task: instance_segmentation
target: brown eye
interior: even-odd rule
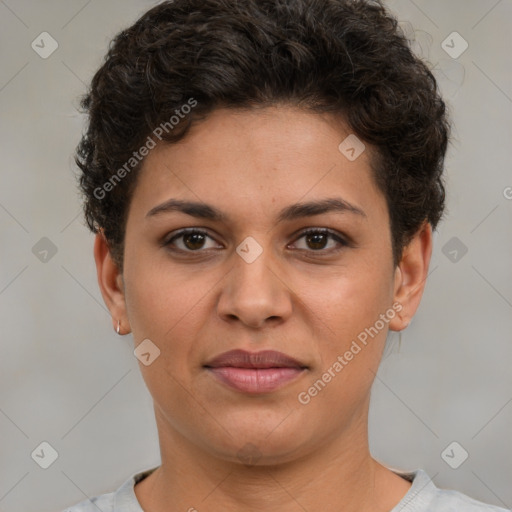
[[[188,230],[184,230],[176,234],[163,244],[166,246],[173,246],[180,250],[187,252],[197,252],[200,250],[205,248],[204,246],[207,239],[214,240],[204,231],[193,229]],[[176,244],[175,242],[181,239],[181,244]]]
[[[300,237],[296,240],[304,239],[307,246],[299,249],[303,250],[311,250],[315,252],[323,251],[327,252],[339,250],[341,246],[346,246],[348,245],[345,240],[335,233],[327,229],[312,229],[302,233]],[[334,246],[326,249],[329,240],[334,240]]]
[[[199,249],[204,245],[205,237],[202,233],[189,233],[182,236],[184,244],[187,248],[192,250]]]
[[[306,242],[311,248],[315,249],[324,249],[326,244],[328,241],[329,235],[322,233],[309,233],[305,235]]]

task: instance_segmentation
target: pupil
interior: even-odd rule
[[[196,249],[201,248],[201,247],[204,242],[204,237],[202,234],[198,233],[189,233],[184,236],[184,241],[186,246],[190,249]],[[186,243],[191,239],[195,239],[196,246],[193,241],[192,244]]]
[[[326,235],[322,233],[315,233],[313,234],[309,234],[307,237],[308,242],[312,242],[313,248],[317,249],[321,249],[325,247]],[[318,240],[319,236],[320,238],[324,237],[323,238],[324,243],[319,242]],[[316,245],[318,245],[319,243],[320,247]]]

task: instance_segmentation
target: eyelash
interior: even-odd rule
[[[325,235],[339,243],[341,247],[333,249],[322,249],[316,250],[300,249],[300,251],[306,251],[321,255],[326,253],[326,255],[339,252],[341,250],[345,247],[350,247],[351,245],[347,240],[342,237],[336,232],[327,228],[311,228],[300,233],[296,239],[296,241],[308,235],[313,235],[318,234]],[[197,234],[204,235],[209,238],[214,239],[207,232],[197,228],[186,228],[179,231],[170,238],[168,238],[163,242],[163,246],[168,247],[172,245],[174,241],[189,234]],[[189,250],[174,248],[170,248],[172,251],[184,253],[199,253],[207,251],[202,249],[194,250]]]

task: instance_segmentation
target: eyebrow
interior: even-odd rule
[[[327,198],[321,200],[297,203],[287,206],[280,211],[277,219],[277,223],[333,212],[340,213],[351,213],[362,217],[367,218],[366,214],[363,210],[340,198]],[[159,215],[176,211],[198,218],[216,221],[229,221],[229,216],[213,206],[200,202],[189,201],[176,199],[169,199],[163,203],[154,207],[146,214],[146,218],[154,217]]]

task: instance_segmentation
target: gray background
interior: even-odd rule
[[[151,398],[140,376],[130,337],[117,338],[99,292],[92,254],[93,237],[83,225],[71,158],[83,126],[83,117],[77,113],[78,98],[99,65],[111,38],[156,2],[137,0],[47,0],[0,0],[0,234],[0,512],[54,512],[86,498],[117,488],[132,473],[160,464]],[[402,469],[424,468],[438,486],[457,489],[478,499],[508,508],[512,506],[512,374],[510,367],[512,352],[512,201],[511,144],[512,139],[511,0],[392,0],[388,3],[415,44],[415,50],[430,61],[450,107],[456,128],[447,161],[448,215],[436,234],[431,273],[420,310],[403,336],[400,350],[396,333],[392,335],[373,389],[369,437],[374,456],[390,466]],[[47,469],[42,469],[30,455],[45,440],[58,452],[58,459]],[[470,44],[464,54],[452,59],[440,45],[455,30]],[[43,60],[30,46],[46,30],[60,45],[52,55]],[[470,454],[467,460],[455,470],[440,455],[455,440]],[[457,446],[448,459],[454,465],[464,452]],[[458,51],[462,41],[451,38],[447,43]]]

